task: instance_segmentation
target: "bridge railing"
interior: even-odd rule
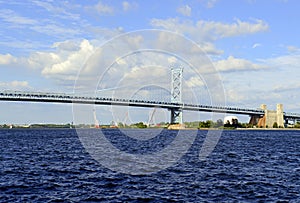
[[[201,104],[191,104],[179,102],[156,101],[152,100],[125,99],[123,98],[111,98],[95,96],[87,95],[76,95],[73,93],[57,93],[37,92],[15,91],[9,91],[8,90],[0,92],[0,100],[15,100],[37,101],[54,102],[77,103],[99,104],[114,105],[123,105],[147,107],[154,107],[170,109],[175,108],[184,110],[199,111],[215,112],[224,113],[231,113],[253,115],[264,115],[264,110],[258,109],[243,108],[226,106],[209,105]],[[284,116],[290,118],[300,118],[300,114],[292,113],[288,113],[284,112]]]
[[[296,113],[284,112],[284,116],[285,118],[289,118],[294,119],[292,118],[296,119],[300,119],[300,114],[298,113]]]

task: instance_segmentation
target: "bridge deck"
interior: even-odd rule
[[[256,115],[260,116],[264,115],[264,111],[259,109],[238,108],[234,107],[215,106],[207,105],[191,104],[181,103],[167,102],[151,101],[130,99],[112,98],[98,97],[84,96],[80,96],[72,94],[60,94],[50,93],[32,92],[10,91],[0,92],[0,100],[5,101],[16,101],[37,102],[60,103],[71,103],[82,104],[105,105],[130,106],[139,107],[155,108],[176,109],[180,109],[188,111],[201,111],[205,112],[226,113],[236,114],[251,115]],[[292,119],[300,119],[300,114],[290,113],[284,113],[285,118]]]

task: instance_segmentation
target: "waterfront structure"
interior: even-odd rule
[[[258,127],[269,128],[276,127],[283,128],[285,127],[284,116],[283,108],[283,104],[277,104],[277,109],[275,110],[268,110],[266,104],[262,104],[260,108],[264,111],[264,115],[260,118],[259,119],[257,125]]]

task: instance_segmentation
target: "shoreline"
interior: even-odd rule
[[[140,130],[140,129],[147,130],[157,129],[176,130],[191,130],[210,131],[208,130],[230,131],[228,130],[234,131],[238,130],[239,131],[280,131],[296,131],[300,130],[300,128],[237,128],[233,129],[219,128],[176,128],[178,129],[174,128],[108,128],[83,128],[77,127],[79,128],[74,127],[70,128],[66,127],[36,127],[32,128],[28,127],[15,127],[11,128],[0,128],[0,130],[9,129],[7,130],[16,129],[130,129],[135,130],[133,129]]]
[[[238,128],[235,130],[268,130],[275,131],[273,130],[278,131],[293,130],[300,130],[299,128]]]

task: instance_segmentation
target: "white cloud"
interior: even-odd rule
[[[128,12],[126,11],[133,10],[137,9],[138,5],[138,4],[134,2],[130,3],[127,1],[123,1],[122,3],[123,11]]]
[[[7,82],[0,82],[0,87],[1,89],[12,90],[12,89],[15,90],[25,90],[32,89],[29,84],[28,81],[21,81],[13,80],[15,81]]]
[[[89,56],[94,52],[95,47],[89,41],[84,39],[78,42],[74,41],[55,42],[52,47],[57,49],[50,51],[38,52],[34,52],[27,58],[18,58],[17,63],[19,66],[26,67],[31,71],[40,71],[41,75],[46,78],[54,81],[61,86],[72,87],[78,73],[86,61]]]
[[[182,53],[199,54],[208,54],[219,55],[223,53],[223,51],[222,50],[218,50],[213,43],[204,41],[197,42],[197,44],[191,41],[187,38],[183,38],[181,35],[175,36],[177,35],[171,35],[171,36],[167,33],[162,32],[159,36],[156,43],[159,44],[156,46],[162,49],[172,50],[174,53],[178,54]]]
[[[276,57],[265,59],[260,61],[267,64],[273,67],[282,68],[286,69],[291,67],[298,68],[300,67],[300,53],[298,52],[296,52],[288,55],[284,55]]]
[[[52,76],[61,76],[67,74],[76,75],[77,73],[83,65],[87,58],[93,53],[94,49],[93,44],[92,46],[88,40],[84,40],[80,43],[79,50],[69,52],[66,57],[61,57],[57,55],[59,54],[48,53],[49,56],[55,56],[52,58],[56,58],[52,61],[56,61],[56,63],[47,66],[43,68],[42,73],[43,75],[47,77]]]
[[[201,28],[205,30],[208,33],[212,33],[216,38],[220,38],[238,36],[248,34],[252,34],[268,30],[268,25],[264,22],[261,20],[257,20],[253,23],[242,21],[238,19],[237,19],[235,23],[227,24],[219,22],[209,21],[198,21],[197,23],[197,27],[201,29]]]
[[[51,66],[53,64],[57,63],[61,61],[61,58],[58,53],[50,52],[35,52],[30,55],[27,61],[29,68],[34,69],[42,69],[45,67]]]
[[[158,66],[150,66],[146,67],[140,66],[135,66],[127,71],[130,71],[126,73],[125,72],[124,77],[129,81],[135,81],[133,80],[146,81],[151,82],[151,79],[154,79],[160,77],[162,78],[167,75],[167,73],[166,69],[163,68]]]
[[[195,30],[193,23],[192,25],[192,21],[181,21],[177,18],[159,19],[158,19],[155,18],[150,21],[150,24],[154,27],[162,28],[168,30],[180,33],[189,33]]]
[[[260,20],[255,20],[254,22],[250,22],[242,21],[238,19],[233,23],[226,23],[211,21],[207,21],[201,20],[194,23],[193,21],[181,21],[177,18],[170,18],[165,20],[161,19],[152,19],[150,24],[154,27],[162,28],[168,30],[180,33],[187,34],[187,36],[190,36],[198,41],[212,41],[223,38],[257,33],[260,32],[267,31],[269,27],[264,21]]]
[[[223,82],[226,90],[227,100],[231,105],[246,106],[253,108],[257,107],[262,103],[266,103],[272,109],[276,108],[276,103],[283,103],[286,111],[290,111],[299,112],[299,106],[295,108],[294,104],[299,103],[299,89],[300,85],[299,80],[300,74],[299,70],[300,64],[300,56],[299,52],[293,53],[292,54],[280,56],[262,60],[258,60],[258,65],[250,61],[245,61],[245,59],[236,59],[230,56],[228,59],[216,62],[216,68],[223,72],[221,73],[224,79]],[[248,72],[251,70],[260,70],[258,71]],[[226,75],[226,71],[230,73]]]
[[[257,64],[253,63],[250,61],[243,59],[236,58],[232,56],[229,56],[228,58],[224,60],[220,60],[213,63],[215,67],[218,71],[226,72],[231,71],[243,71],[256,70],[268,68],[267,67],[266,65]]]
[[[252,47],[253,49],[258,47],[262,45],[259,43],[255,43],[255,45],[254,43]]]
[[[59,36],[65,38],[70,38],[70,36],[76,36],[80,34],[82,34],[83,31],[81,29],[77,28],[67,27],[69,28],[64,27],[54,24],[47,24],[41,25],[43,24],[39,25],[38,25],[31,27],[31,29],[37,32],[45,34],[51,36]]]
[[[189,88],[193,88],[196,87],[198,88],[205,85],[203,81],[202,81],[200,77],[196,76],[191,77],[188,81],[187,79],[186,83]]]
[[[287,50],[290,52],[295,52],[299,51],[299,48],[295,46],[289,45],[291,46],[287,46]]]
[[[125,1],[123,2],[122,3],[123,9],[124,11],[128,11],[130,7],[130,6],[129,2]]]
[[[220,55],[224,53],[224,51],[222,50],[217,49],[213,43],[208,42],[204,42],[199,44],[200,47],[205,53],[215,55]]]
[[[181,35],[171,34],[167,32],[161,32],[158,37],[155,43],[156,43],[156,46],[161,49],[166,50],[172,51],[172,52],[177,54],[180,53],[189,53],[194,54],[199,53],[199,50],[197,44],[192,44],[192,46],[191,47],[191,43],[186,44],[188,40],[182,37]]]
[[[167,60],[169,64],[175,64],[176,63],[178,59],[176,57],[172,56],[170,58],[169,56]]]
[[[226,91],[225,89],[226,98],[229,103],[238,104],[245,102],[245,100],[249,99],[246,94],[248,93],[242,92],[238,91],[240,90],[234,89],[227,89]]]
[[[2,18],[5,22],[12,23],[14,25],[32,25],[37,24],[38,21],[34,20],[30,18],[24,17],[19,15],[15,12],[11,10],[7,9],[1,9],[0,12],[0,18]]]
[[[62,5],[57,6],[57,3],[62,3],[64,4],[64,2],[55,2],[55,7],[53,3],[54,2],[49,2],[37,0],[32,1],[38,6],[39,6],[43,8],[49,12],[54,14],[56,16],[65,19],[79,20],[80,18],[81,17],[77,14],[75,14],[65,11],[67,10],[63,7],[66,7],[66,5]]]
[[[177,9],[177,12],[185,16],[191,16],[192,9],[191,8],[189,5],[184,5],[180,7]]]
[[[292,81],[292,83],[287,81],[285,84],[279,84],[274,87],[274,91],[277,92],[286,92],[290,91],[291,92],[295,92],[299,90],[300,88],[300,82],[295,83],[295,81]]]
[[[115,60],[116,64],[123,65],[127,65],[126,61],[121,59],[117,60],[119,56],[118,53],[123,47],[129,51],[138,49],[143,39],[140,35],[136,35],[134,36],[129,36],[121,41],[107,45],[109,50],[102,51],[102,47],[99,48],[97,53],[95,53],[97,45],[104,43],[97,40],[92,40],[90,41],[85,39],[80,41],[70,40],[55,43],[51,46],[56,50],[40,52],[35,52],[30,55],[26,62],[28,64],[29,68],[41,71],[41,75],[54,81],[61,85],[69,85],[71,80],[74,82],[80,70],[82,79],[84,82],[93,83],[92,86],[97,84],[97,81],[106,68]],[[113,73],[113,77],[117,77],[125,73],[119,70]],[[86,65],[87,59],[90,59],[87,64]],[[111,79],[108,83],[112,83]],[[88,57],[93,56],[91,59]]]
[[[238,20],[232,23],[226,23],[211,21],[206,21],[202,20],[195,22],[188,20],[180,20],[177,18],[170,18],[165,20],[161,19],[151,19],[151,25],[156,28],[161,28],[178,33],[182,34],[190,38],[196,42],[207,54],[218,55],[222,54],[224,52],[216,48],[214,44],[215,41],[226,37],[232,37],[241,35],[252,34],[265,31],[268,29],[268,25],[261,20],[256,20],[253,22],[249,22]],[[178,50],[185,50],[186,48],[180,45],[180,42],[173,43],[171,44],[167,42],[171,40],[167,38],[160,41],[161,45],[172,46],[176,46]]]
[[[110,6],[102,3],[100,0],[97,4],[91,7],[87,7],[88,10],[93,9],[91,10],[95,10],[98,14],[103,15],[111,15],[115,12],[114,11],[113,7]]]
[[[52,47],[53,48],[57,48],[61,50],[70,51],[77,51],[79,49],[78,44],[77,42],[69,40],[66,41],[60,42],[58,42],[54,43]]]
[[[217,0],[207,0],[206,5],[207,8],[213,8],[217,2]]]
[[[6,65],[14,63],[18,60],[10,54],[6,54],[4,55],[0,54],[0,65]]]

